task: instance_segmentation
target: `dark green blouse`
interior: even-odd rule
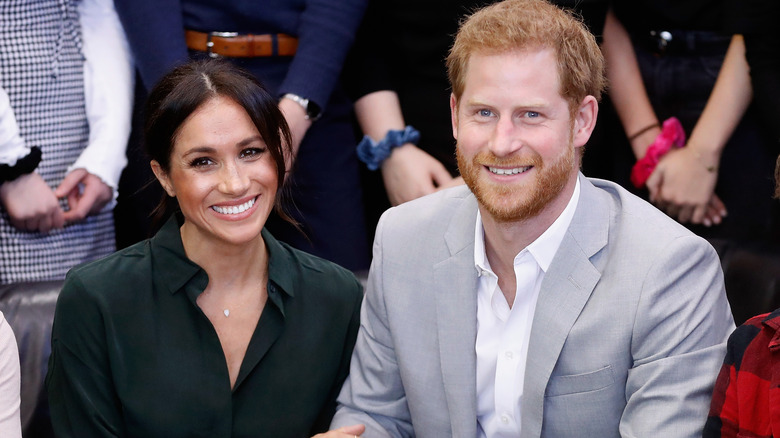
[[[279,243],[265,229],[262,234],[270,255],[268,292],[269,298],[248,347],[235,387],[231,392],[227,365],[216,331],[195,302],[208,283],[207,273],[185,256],[176,218],[171,218],[156,236],[98,261],[70,270],[57,304],[52,335],[52,351],[47,382],[52,420],[57,437],[210,437],[308,437],[327,428],[335,409],[335,399],[347,374],[358,327],[362,288],[352,273],[336,265]]]

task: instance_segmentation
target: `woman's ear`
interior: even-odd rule
[[[152,160],[150,163],[153,172],[160,183],[169,196],[174,197],[176,196],[174,188],[167,174],[156,160]]]

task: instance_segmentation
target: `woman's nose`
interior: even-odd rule
[[[234,164],[224,165],[220,177],[220,190],[225,193],[230,194],[242,194],[249,188],[249,179],[245,172],[238,166]]]

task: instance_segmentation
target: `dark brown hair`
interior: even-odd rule
[[[218,96],[230,98],[244,109],[258,130],[274,161],[279,185],[275,201],[275,210],[280,217],[291,223],[296,224],[283,209],[283,201],[286,197],[284,186],[286,170],[286,161],[292,158],[291,134],[277,101],[253,75],[229,62],[218,59],[197,60],[180,66],[164,76],[151,91],[146,106],[145,131],[145,150],[149,157],[157,161],[165,173],[170,172],[170,160],[176,139],[185,120],[203,104]],[[171,208],[169,196],[164,194],[153,214],[155,220],[160,221]]]

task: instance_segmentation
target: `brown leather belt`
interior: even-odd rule
[[[228,32],[212,32],[208,33],[189,30],[185,30],[185,36],[187,47],[193,50],[206,52],[213,57],[219,56],[232,57],[258,57],[281,56],[293,56],[297,50],[298,39],[285,34],[267,34],[257,35]]]

